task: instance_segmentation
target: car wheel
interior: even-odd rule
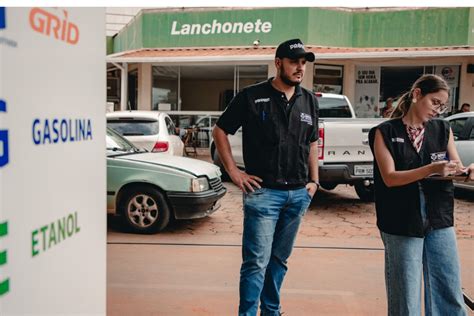
[[[225,169],[225,168],[220,160],[220,159],[219,155],[216,149],[214,144],[213,144],[211,152],[213,160],[213,163],[220,168],[222,175],[221,177],[222,181],[230,181],[230,178],[228,174]]]
[[[372,183],[367,186],[361,181],[354,184],[355,190],[360,199],[365,202],[372,202],[375,200],[374,189],[374,184]]]
[[[119,204],[121,217],[124,223],[129,230],[136,233],[149,234],[161,231],[167,226],[170,220],[170,210],[163,194],[154,188],[146,186],[137,186],[124,192],[123,197]]]
[[[335,189],[338,184],[337,183],[329,182],[321,182],[320,184],[322,188],[329,191]]]

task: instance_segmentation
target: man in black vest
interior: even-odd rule
[[[243,260],[240,275],[240,294],[239,315],[256,315],[260,298],[261,315],[280,315],[280,289],[287,270],[287,260],[290,256],[301,220],[319,186],[318,179],[318,156],[317,151],[318,129],[318,103],[314,93],[301,87],[307,61],[313,62],[315,58],[313,53],[305,51],[303,44],[298,38],[279,44],[275,55],[276,77],[246,88],[236,95],[216,124],[213,134],[217,150],[224,166],[231,179],[243,192],[244,224],[242,252]],[[237,169],[226,134],[233,134],[242,126],[243,153],[246,172]]]

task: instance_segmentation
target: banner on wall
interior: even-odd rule
[[[442,77],[448,84],[451,88],[456,88],[458,87],[459,77],[459,69],[460,67],[456,65],[446,65],[444,66],[436,66],[435,73],[437,75]]]
[[[460,66],[456,65],[442,65],[435,67],[435,74],[441,76],[448,84],[451,90],[450,93],[448,103],[449,106],[448,111],[449,112],[453,111],[453,105],[457,103],[455,89],[458,88],[459,78],[459,72]]]
[[[361,66],[357,67],[356,66],[355,99],[354,109],[356,113],[356,117],[367,118],[379,117],[379,102],[380,80],[380,67],[370,66]]]
[[[0,315],[105,315],[106,297],[105,254],[106,250],[105,159],[105,62],[104,9],[91,8],[0,8],[0,311]]]

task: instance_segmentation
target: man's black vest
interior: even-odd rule
[[[274,88],[271,83],[273,78],[269,80],[244,88],[231,102],[216,124],[228,134],[234,134],[241,125],[242,127],[242,137],[243,155],[246,173],[260,177],[263,181],[262,186],[269,188],[291,190],[304,187],[308,181],[310,144],[318,139],[318,102],[314,93],[297,85],[292,100],[287,100],[284,93]]]
[[[378,228],[385,233],[415,237],[423,237],[425,233],[422,222],[420,206],[420,185],[425,195],[427,216],[431,229],[438,229],[453,226],[454,187],[452,181],[428,180],[423,180],[397,187],[387,187],[383,181],[374,154],[374,174],[377,221]],[[449,123],[443,120],[437,119],[428,121],[425,126],[424,140],[421,149],[418,154],[412,144],[407,133],[406,128],[401,119],[394,119],[385,122],[371,129],[369,136],[370,146],[373,152],[375,133],[377,129],[381,132],[384,142],[393,158],[397,171],[414,169],[429,164],[433,161],[448,157],[447,151],[450,129]]]

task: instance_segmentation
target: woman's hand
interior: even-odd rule
[[[467,175],[465,181],[473,181],[474,179],[474,163],[473,163],[466,167],[464,167],[461,161],[452,161],[456,163],[457,163],[455,175]]]
[[[469,181],[474,181],[474,163],[471,163],[469,166],[465,167],[465,171],[469,174],[468,175],[465,180],[466,182]]]
[[[439,162],[434,162],[430,164],[432,172],[432,173],[437,174],[443,177],[450,176],[448,175],[453,175],[456,173],[458,166],[458,162],[456,161],[437,161]]]

